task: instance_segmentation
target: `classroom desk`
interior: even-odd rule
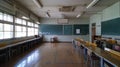
[[[41,37],[32,39],[29,40],[23,41],[13,44],[8,45],[3,47],[0,47],[0,56],[4,56],[2,55],[7,56],[4,58],[10,59],[12,56],[13,49],[14,50],[18,51],[15,53],[21,52],[19,51],[24,50],[24,47],[30,49],[29,46],[33,47],[35,45],[38,43],[39,43],[43,40],[42,39]]]
[[[119,57],[118,57],[115,55],[107,51],[101,49],[97,47],[85,46],[87,45],[81,44],[81,46],[82,46],[87,50],[92,50],[92,52],[96,54],[100,59],[100,64],[101,66],[99,67],[104,67],[104,61],[108,62],[109,63],[114,67],[120,67],[120,61]],[[80,42],[77,40],[76,40],[76,41]]]

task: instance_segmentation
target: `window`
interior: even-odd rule
[[[13,16],[12,16],[8,14],[5,14],[4,12],[3,19],[5,21],[13,22]]]
[[[4,32],[4,39],[8,38],[12,38],[13,32]]]
[[[13,36],[13,25],[9,24],[6,24],[0,23],[0,39],[5,39],[14,37]]]
[[[25,25],[26,25],[26,20],[22,20],[22,24]]]
[[[31,35],[34,35],[34,28],[31,28]]]
[[[0,20],[3,20],[3,14],[4,13],[0,12]]]
[[[28,22],[28,26],[32,26],[33,28],[34,24],[32,22]]]
[[[15,26],[15,37],[25,37],[26,35],[26,27],[24,26]]]
[[[38,28],[38,24],[34,24],[36,25],[34,26]]]
[[[15,37],[22,37],[22,34],[21,36],[22,33],[21,34],[22,31],[22,27],[20,26],[15,26]]]
[[[34,28],[28,28],[28,36],[33,36],[34,34]]]
[[[7,19],[7,14],[4,14],[3,19],[5,22]]]
[[[8,24],[4,24],[4,31],[13,31],[13,29],[12,25]]]
[[[26,25],[26,20],[20,19],[21,18],[16,18],[16,22],[15,23],[23,25]]]
[[[31,28],[28,28],[28,36],[29,36],[33,35],[31,33]]]
[[[0,39],[3,39],[3,35],[4,36],[2,31],[1,33],[0,31]]]
[[[12,38],[13,36],[13,25],[8,24],[4,24],[4,34],[3,32],[4,36],[4,39],[8,38]]]
[[[3,25],[4,24],[0,23],[0,39],[3,39]]]
[[[27,22],[28,21],[18,18],[16,18],[16,22],[14,22],[21,25],[16,25],[15,28],[15,37],[26,37],[27,33],[27,24],[26,26]]]
[[[8,19],[6,19],[10,22],[13,22],[13,16],[9,15],[8,14]]]
[[[14,23],[21,24],[22,24],[22,20],[18,18],[16,18],[16,22]]]
[[[38,35],[38,30],[39,29],[35,28],[35,35]]]
[[[5,39],[14,37],[13,36],[13,25],[12,24],[8,24],[6,23],[13,22],[13,16],[5,13],[0,12],[0,20],[7,21],[9,22],[5,23],[3,22],[1,23],[0,24],[0,39]]]
[[[3,25],[4,24],[0,23],[0,32],[4,31],[3,30]]]
[[[22,27],[22,33],[23,35],[21,36],[25,37],[27,33],[25,32],[27,32],[26,27]]]

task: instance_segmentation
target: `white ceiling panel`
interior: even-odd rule
[[[83,17],[87,17],[87,18],[96,13],[101,11],[106,8],[118,1],[119,0],[100,0],[97,4],[92,7],[88,9],[86,9],[86,7],[90,2],[91,4],[92,0],[39,0],[40,2],[43,6],[42,8],[38,7],[34,2],[33,0],[15,0],[17,1],[27,8],[40,17],[45,18],[76,18],[76,14],[77,15],[83,12],[84,12],[84,15],[80,16]],[[67,12],[63,11],[58,10],[61,8],[64,10],[68,9],[68,7],[72,7],[72,10],[70,11],[65,11]],[[48,17],[46,16],[46,12],[48,12],[50,16],[51,17]],[[65,7],[64,9],[62,8]]]
[[[81,5],[87,4],[91,2],[93,0],[41,0],[41,1],[44,5],[45,6],[68,6]]]

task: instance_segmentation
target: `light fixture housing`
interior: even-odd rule
[[[23,19],[29,20],[29,18],[25,16],[22,16]]]
[[[43,6],[39,0],[33,0],[34,3],[40,8],[44,7]]]
[[[87,9],[95,5],[99,0],[94,0],[86,7]]]
[[[46,13],[46,17],[50,17],[50,15],[47,11]]]

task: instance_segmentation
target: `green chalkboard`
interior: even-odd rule
[[[115,18],[117,19],[114,19],[102,22],[101,27],[102,36],[103,35],[120,35],[120,18]]]
[[[41,34],[48,35],[62,35],[63,33],[63,26],[61,25],[56,25],[44,24],[40,24],[40,25],[39,29]]]
[[[73,30],[72,25],[64,25],[63,28],[64,35],[72,35]]]
[[[80,25],[82,24],[77,25],[79,24],[73,25],[59,25],[45,24],[40,24],[39,27],[39,32],[40,34],[49,35],[85,35],[89,34],[89,25],[88,24],[84,24]],[[76,33],[76,29],[80,29],[80,33],[78,33],[80,34]]]
[[[89,25],[87,24],[83,24],[81,25],[74,25],[74,35],[85,35],[89,34]]]

